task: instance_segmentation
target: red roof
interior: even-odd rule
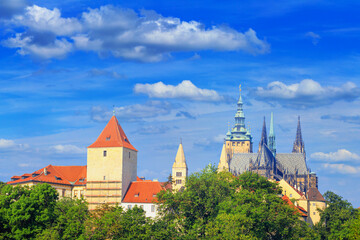
[[[27,182],[34,182],[53,183],[69,185],[86,185],[86,166],[56,166],[48,165],[47,167],[40,169],[36,171],[31,174],[24,174],[20,177],[26,176],[28,178],[23,179],[19,177],[20,179],[13,181],[6,182],[10,185],[17,184]],[[11,178],[16,178],[19,176],[14,176]],[[46,171],[46,176],[45,174]]]
[[[157,201],[156,194],[160,192],[160,191],[165,189],[162,187],[160,182],[156,181],[146,180],[142,180],[144,181],[138,181],[132,182],[122,202],[127,203],[150,203],[155,202]]]
[[[117,117],[113,116],[108,123],[101,133],[96,141],[87,148],[93,148],[112,147],[123,147],[137,151],[131,144],[129,140],[118,122]]]
[[[289,198],[285,195],[281,198],[285,201],[283,202],[287,203],[289,205],[299,213],[301,213],[299,214],[303,217],[307,217],[307,211],[303,208],[299,206],[295,206]]]

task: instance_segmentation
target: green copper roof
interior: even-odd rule
[[[241,93],[241,86],[240,84],[239,89],[240,93],[238,102],[237,103],[237,111],[235,114],[235,125],[227,134],[225,140],[245,141],[248,140],[248,141],[252,141],[251,133],[246,129],[245,124],[245,116],[243,110],[243,103]]]

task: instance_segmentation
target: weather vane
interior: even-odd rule
[[[241,93],[241,83],[239,86],[239,90]]]

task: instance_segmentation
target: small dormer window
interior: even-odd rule
[[[129,143],[128,139],[126,137],[124,140]]]
[[[109,137],[106,137],[106,141],[109,141],[111,138],[111,136],[107,136]]]
[[[83,178],[79,179],[79,182],[84,182],[84,180],[86,179]]]
[[[62,178],[60,177],[55,176],[55,179],[58,180],[62,180]]]
[[[133,196],[135,197],[139,197],[139,193],[138,193]]]

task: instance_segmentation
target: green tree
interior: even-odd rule
[[[54,220],[55,219],[54,210],[58,196],[57,192],[54,188],[47,184],[40,184],[30,187],[14,186],[16,187],[8,186],[3,187],[0,197],[0,211],[1,219],[0,219],[2,227],[0,235],[0,238],[7,239],[33,239],[45,229],[49,228]]]
[[[178,238],[187,239],[209,238],[214,239],[279,239],[304,238],[312,234],[311,230],[305,223],[300,220],[296,211],[285,203],[279,196],[281,190],[276,183],[268,181],[267,179],[256,174],[248,172],[236,177],[228,172],[217,172],[215,166],[208,166],[206,169],[199,173],[192,174],[187,180],[185,189],[179,192],[165,191],[158,194],[160,205],[160,212],[163,220],[176,229]]]
[[[145,211],[139,207],[135,207],[126,211],[124,211],[122,207],[118,206],[114,207],[104,204],[99,208],[91,212],[89,217],[85,224],[85,231],[81,239],[92,239],[96,240],[109,239],[146,239],[147,235],[150,230],[150,227],[145,216]]]
[[[88,206],[84,199],[79,199],[63,198],[57,202],[54,211],[55,219],[52,224],[51,228],[47,229],[38,235],[37,234],[37,239],[78,239],[83,233],[85,228],[85,224],[84,224],[88,217]]]
[[[357,212],[347,200],[345,200],[340,196],[328,190],[324,195],[325,201],[326,199],[327,207],[323,210],[319,210],[321,219],[315,226],[316,231],[320,233],[321,239],[346,239],[346,237],[349,233],[349,228],[352,223],[356,224],[355,220],[358,216]]]

